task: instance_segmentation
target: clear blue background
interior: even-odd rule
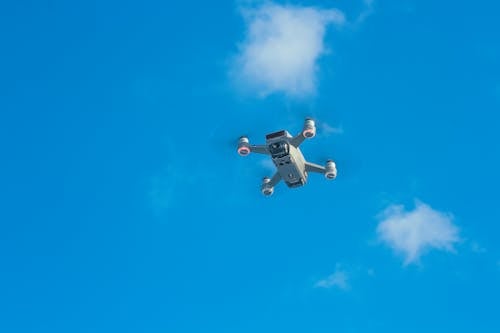
[[[494,1],[379,1],[374,2],[374,13],[359,26],[328,31],[326,42],[334,52],[320,59],[318,97],[299,101],[276,95],[263,99],[237,94],[227,76],[229,65],[246,28],[234,1],[193,1],[183,4],[161,1],[3,1],[0,7],[0,332],[500,332],[499,168],[500,74],[499,4]],[[332,183],[312,174],[306,187],[292,191],[280,184],[271,198],[263,198],[259,191],[261,176],[270,175],[259,156],[238,157],[232,144],[244,132],[256,143],[262,142],[266,133],[284,128],[297,133],[306,114],[343,129],[344,134],[325,136],[304,143],[303,153],[316,163],[330,156],[338,161],[339,177]],[[415,198],[454,215],[462,240],[455,253],[430,252],[418,264],[403,267],[401,259],[376,240],[377,214],[392,203],[404,204],[411,209]],[[349,274],[350,290],[313,288],[315,283],[333,272],[339,263]],[[351,21],[362,9],[362,2],[342,1],[309,1],[302,4],[340,8]],[[485,251],[473,251],[474,241]]]

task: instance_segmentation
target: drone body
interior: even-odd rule
[[[246,156],[251,152],[269,155],[278,170],[272,178],[266,177],[263,180],[261,190],[264,195],[269,196],[274,192],[274,188],[279,181],[283,180],[289,188],[293,188],[302,186],[306,184],[308,176],[308,172],[314,172],[323,174],[329,180],[336,178],[337,172],[335,163],[329,159],[324,166],[307,162],[299,148],[300,144],[307,138],[313,138],[316,132],[315,121],[309,118],[306,118],[302,132],[293,138],[288,131],[283,130],[266,135],[266,145],[251,145],[247,137],[241,136],[238,143],[238,153],[242,156]]]

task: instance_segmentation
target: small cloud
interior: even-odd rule
[[[176,189],[178,185],[177,182],[178,177],[177,177],[175,168],[171,165],[168,165],[167,167],[161,175],[160,174],[152,177],[150,185],[149,196],[151,200],[152,207],[156,215],[161,215],[162,212],[168,211],[172,204],[175,199]]]
[[[196,173],[191,172],[190,167],[185,167],[191,164],[182,158],[177,148],[173,147],[173,143],[168,142],[164,148],[164,155],[167,156],[161,169],[149,178],[147,193],[149,201],[154,214],[159,217],[171,212],[171,210],[178,206],[179,201],[184,200],[189,197],[189,192],[201,179],[208,181],[212,177],[204,175],[203,178]]]
[[[331,24],[343,25],[345,21],[344,14],[336,9],[325,9],[269,3],[257,8],[242,10],[248,27],[246,39],[240,46],[240,52],[233,64],[232,70],[236,80],[246,88],[256,91],[259,95],[264,97],[272,93],[281,92],[294,97],[302,97],[313,95],[316,90],[317,59],[325,52],[324,37],[327,26]]]
[[[476,242],[472,242],[471,245],[471,251],[478,254],[486,253],[487,251],[487,249]]]
[[[340,126],[336,127],[332,126],[327,123],[321,123],[319,127],[320,127],[321,133],[326,136],[329,136],[335,134],[343,134],[344,132],[343,128]]]
[[[367,18],[373,14],[374,10],[374,0],[365,0],[363,1],[364,7],[363,9],[355,21],[355,23],[360,24],[364,22]]]
[[[404,264],[406,265],[417,262],[422,255],[431,249],[442,250],[450,252],[454,251],[453,245],[459,241],[459,230],[453,223],[453,218],[450,214],[440,212],[421,202],[417,202],[414,211],[405,211],[404,207],[399,205],[392,205],[385,210],[380,216],[381,220],[377,227],[377,232],[379,240],[386,244],[396,252],[404,257]]]
[[[335,272],[324,279],[318,281],[315,285],[315,287],[320,288],[327,288],[325,289],[337,288],[345,291],[350,289],[348,273],[344,270],[340,269],[339,265],[337,265]]]

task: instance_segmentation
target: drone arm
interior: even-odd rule
[[[311,118],[306,118],[304,122],[303,130],[300,133],[290,140],[290,142],[293,146],[298,147],[306,138],[310,139],[313,138],[316,134],[316,128],[314,120]]]
[[[299,146],[305,139],[305,138],[302,132],[301,132],[290,140],[290,144],[296,147],[300,147]]]
[[[281,175],[277,172],[276,172],[268,184],[271,187],[273,187],[277,185],[281,180]]]
[[[314,163],[306,162],[305,163],[305,170],[308,172],[313,172],[318,173],[325,174],[326,170],[325,167]]]
[[[269,153],[268,149],[266,145],[250,145],[249,147],[251,152],[258,153],[262,154],[269,155]]]

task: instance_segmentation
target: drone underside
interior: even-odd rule
[[[269,155],[278,170],[272,178],[264,177],[262,182],[261,189],[262,193],[267,196],[272,194],[277,183],[282,180],[291,188],[299,187],[306,184],[309,172],[321,173],[329,180],[335,179],[337,174],[336,164],[331,160],[327,160],[324,166],[307,162],[299,148],[300,144],[306,139],[314,138],[316,131],[314,119],[306,118],[304,122],[303,130],[293,138],[287,130],[283,130],[266,135],[266,145],[251,145],[248,138],[244,136],[240,137],[237,151],[242,156],[247,156],[252,152]]]

